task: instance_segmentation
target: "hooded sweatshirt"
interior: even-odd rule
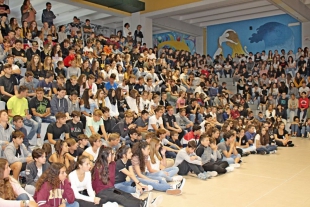
[[[60,206],[63,202],[64,200],[71,204],[75,202],[75,198],[73,190],[72,190],[70,182],[66,179],[63,184],[61,183],[59,187],[53,191],[51,185],[47,182],[46,182],[42,185],[40,190],[35,192],[34,198],[40,207],[56,207]]]
[[[27,164],[25,173],[26,175],[26,183],[27,185],[31,185],[35,186],[36,181],[37,183],[38,177],[38,169],[35,161],[33,161]],[[46,163],[42,165],[42,173],[44,173],[49,167],[50,165],[47,161]]]
[[[201,156],[202,163],[203,165],[210,162],[215,162],[222,159],[222,157],[219,151],[218,150],[214,151],[209,147],[205,147],[201,145],[198,145],[200,146],[196,149],[196,153],[200,158]]]
[[[1,146],[0,151],[0,157],[2,158],[4,155],[4,151],[2,151],[2,145],[4,145],[6,141],[10,143],[11,135],[14,130],[8,123],[5,129],[0,123],[0,148]]]
[[[17,151],[16,147],[15,147],[13,142],[10,142],[8,146],[5,148],[4,152],[4,156],[8,161],[9,165],[10,164],[17,162],[22,162],[22,163],[26,162],[26,158],[31,155],[31,152],[29,152],[24,144],[20,145],[20,147],[21,155],[18,157],[16,157],[16,151]]]
[[[62,112],[64,113],[68,112],[68,103],[66,99],[65,98],[59,99],[58,96],[54,96],[52,99],[50,105],[51,103],[51,112],[52,116],[55,116],[58,112]]]

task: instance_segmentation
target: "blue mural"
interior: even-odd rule
[[[159,49],[162,48],[167,47],[172,48],[176,50],[183,50],[191,52],[192,54],[196,52],[196,40],[194,36],[192,36],[185,34],[177,32],[165,32],[167,33],[154,34],[153,37],[153,45],[157,45]]]
[[[229,23],[211,26],[207,26],[207,51],[212,56],[222,54],[226,57],[229,53],[233,55],[236,53],[241,54],[247,54],[250,52],[256,53],[265,50],[267,54],[270,49],[271,51],[284,49],[287,53],[290,50],[297,51],[297,48],[301,46],[301,25],[294,24],[294,26],[290,26],[291,23],[296,23],[299,21],[286,14],[284,15],[280,15],[262,18]]]

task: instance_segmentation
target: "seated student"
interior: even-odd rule
[[[155,113],[154,115],[149,118],[148,131],[155,131],[159,129],[159,128],[164,129],[166,130],[168,136],[170,133],[169,131],[164,128],[162,116],[164,112],[164,110],[163,106],[157,106],[154,111]]]
[[[197,145],[198,144],[201,132],[201,126],[199,125],[194,125],[192,129],[193,130],[189,132],[185,134],[185,135],[181,142],[183,145],[183,147],[186,147],[188,142],[192,140],[196,141]]]
[[[136,128],[136,124],[132,123],[134,118],[135,113],[133,111],[129,110],[127,110],[124,114],[125,117],[114,126],[112,130],[112,133],[118,133],[123,139],[127,139],[125,138],[128,137],[128,130]]]
[[[166,130],[162,129],[158,129],[156,132],[156,136],[157,136],[162,145],[165,150],[165,156],[168,158],[174,158],[176,157],[176,153],[180,150],[179,146],[170,142],[166,139]]]
[[[175,131],[171,131],[170,134],[170,139],[168,139],[170,142],[178,146],[179,148],[183,146],[182,145],[179,139],[179,133]]]
[[[84,206],[95,207],[99,205],[105,207],[118,207],[118,203],[114,203],[108,202],[104,204],[101,199],[102,198],[96,197],[96,196],[94,191],[92,187],[92,181],[91,174],[90,170],[92,165],[88,157],[83,155],[78,158],[77,163],[77,169],[72,172],[69,174],[69,178],[71,185],[71,187],[73,190],[76,201],[78,202],[81,207]]]
[[[66,88],[67,94],[71,94],[72,91],[76,91],[78,92],[78,96],[82,95],[83,94],[79,94],[80,90],[80,86],[77,82],[77,78],[78,80],[77,76],[74,75],[69,78],[71,79],[66,82]]]
[[[161,177],[157,175],[150,175],[149,170],[151,168],[149,156],[150,152],[150,149],[148,141],[144,141],[146,142],[139,142],[135,143],[132,149],[133,156],[131,160],[133,168],[133,171],[139,181],[145,184],[150,185],[156,190],[163,192],[165,192],[169,195],[178,195],[182,193],[182,191],[180,188],[182,184],[180,183],[168,184],[166,180]]]
[[[185,131],[189,131],[191,127],[193,127],[194,124],[186,117],[186,109],[184,108],[179,109],[179,111],[176,115],[175,114],[176,122],[181,129]],[[211,114],[210,116],[212,117]]]
[[[282,147],[292,147],[295,145],[290,140],[288,134],[288,133],[285,129],[285,124],[282,122],[280,122],[277,129],[274,130],[274,135],[275,141],[277,146]]]
[[[301,134],[302,138],[310,138],[310,118],[308,118],[302,127]]]
[[[179,135],[179,140],[180,140],[184,137],[185,133],[185,132],[178,124],[175,117],[174,112],[173,106],[167,106],[166,108],[167,112],[165,116],[164,114],[164,126],[170,131],[177,132]]]
[[[12,120],[13,121],[12,128],[16,131],[21,131],[24,135],[23,143],[26,147],[28,149],[30,145],[29,140],[27,138],[27,130],[24,128],[23,117],[19,115],[15,115]]]
[[[45,76],[44,80],[39,81],[39,82],[37,86],[37,87],[45,89],[43,90],[44,92],[44,97],[49,99],[50,101],[52,97],[52,83],[54,79],[54,75],[53,71],[47,71],[46,75]]]
[[[250,153],[255,153],[256,149],[255,140],[256,131],[255,133],[255,127],[254,125],[250,125],[249,124],[248,129],[245,133],[246,138],[249,145],[249,147],[248,148],[244,148],[242,149],[243,153],[252,152]]]
[[[44,172],[37,182],[35,196],[34,194],[34,199],[42,206],[52,206],[65,207],[63,206],[72,207],[79,207],[79,204],[75,200],[75,196],[70,183],[67,178],[66,168],[63,163],[52,163],[50,167]]]
[[[70,161],[75,159],[73,158],[72,160],[72,156],[68,153],[69,151],[67,142],[66,142],[62,140],[57,140],[54,146],[55,150],[55,152],[50,156],[48,161],[51,163],[60,163],[64,164],[68,171],[70,166]]]
[[[47,131],[45,136],[44,141],[49,142],[49,143],[54,145],[56,142],[56,141],[60,139],[63,133],[65,133],[65,137],[66,139],[69,138],[69,129],[67,125],[66,124],[66,114],[60,112],[56,114],[56,122],[54,123],[50,123],[47,128]]]
[[[110,113],[110,109],[107,107],[105,106],[101,108],[101,110],[103,114],[102,119],[103,119],[104,127],[106,131],[107,134],[113,133],[112,132],[113,127],[116,125],[116,120],[115,118],[111,118]],[[100,128],[99,131],[100,133]]]
[[[180,170],[176,167],[169,167],[167,168],[166,156],[165,155],[166,150],[163,146],[161,149],[161,144],[159,139],[153,137],[150,141],[150,156],[149,154],[150,162],[150,166],[148,167],[149,175],[150,176],[158,176],[164,178],[168,182],[178,182],[182,183],[179,189],[183,190],[182,189],[185,183],[185,178],[181,177],[183,176],[178,176],[177,173]]]
[[[207,134],[205,133],[201,135],[200,140],[200,145],[197,147],[196,152],[197,156],[201,157],[203,170],[204,169],[207,173],[208,177],[215,176],[218,174],[223,174],[227,172],[231,172],[235,169],[231,167],[230,168],[228,162],[224,161],[221,161],[222,157],[221,153],[217,150],[216,140],[213,138],[209,138]]]
[[[234,119],[238,119],[240,117],[240,113],[238,109],[238,105],[234,105],[232,110],[231,111],[231,118]]]
[[[137,140],[138,136],[138,133],[136,129],[129,129],[128,131],[129,139],[126,139],[125,145],[130,146],[130,148],[132,148],[134,144],[139,140]]]
[[[0,157],[3,157],[3,152],[5,148],[9,143],[11,139],[12,132],[14,132],[14,129],[9,125],[8,120],[9,122],[9,117],[7,111],[5,110],[0,110],[0,146],[1,144],[0,153]]]
[[[12,65],[10,64],[5,64],[3,67],[3,69],[4,75],[0,77],[0,93],[1,101],[8,102],[9,99],[15,95],[19,94],[18,93],[18,84],[17,80],[13,74],[12,76]]]
[[[236,130],[237,134],[236,139],[236,148],[240,155],[241,154],[243,156],[247,156],[248,154],[252,152],[254,155],[255,151],[255,150],[248,152],[249,151],[245,152],[244,153],[243,149],[248,149],[250,146],[248,142],[247,138],[245,134],[245,130],[242,128],[240,128]]]
[[[10,176],[10,170],[9,164],[7,160],[3,158],[0,158],[0,171],[2,172],[0,175],[0,180],[2,181],[0,184],[0,189],[2,189],[0,195],[0,200],[1,206],[6,207],[22,207],[24,206],[35,207],[39,206],[37,204],[32,197],[32,196],[27,193],[21,186],[19,182]]]
[[[31,99],[29,103],[29,107],[33,116],[33,119],[40,125],[43,123],[41,122],[48,123],[52,123],[56,121],[55,117],[50,115],[52,114],[51,113],[50,108],[51,108],[50,101],[48,98],[44,97],[44,92],[43,88],[38,87],[37,89],[36,87],[36,96]]]
[[[89,142],[89,138],[84,134],[79,134],[77,138],[78,138],[78,145],[77,150],[78,152],[76,153],[80,154],[84,154],[83,153],[88,147]]]
[[[137,119],[134,123],[136,124],[137,128],[136,128],[138,132],[139,132],[143,134],[149,133],[148,132],[148,126],[149,116],[149,112],[146,110],[142,110],[141,112],[141,116],[137,118]]]
[[[73,118],[69,121],[68,121],[66,125],[68,126],[69,130],[69,136],[70,138],[74,138],[77,142],[79,135],[84,133],[84,130],[83,125],[80,121],[81,113],[80,111],[73,111],[71,114],[71,118]]]
[[[255,136],[256,142],[256,149],[257,153],[264,155],[267,154],[272,154],[276,153],[277,149],[277,146],[275,145],[270,145],[269,142],[270,144],[269,134],[267,132],[266,128],[262,127],[261,131]]]
[[[116,153],[116,159],[115,178],[115,182],[114,187],[125,192],[130,193],[135,197],[139,198],[141,194],[145,191],[150,191],[154,188],[153,187],[149,185],[145,185],[140,182],[136,177],[133,172],[131,161],[132,153],[131,148],[128,146],[121,146]],[[126,178],[127,176],[131,178],[131,180],[127,182]]]
[[[34,161],[27,164],[26,169],[26,184],[25,189],[30,195],[34,195],[35,191],[35,186],[37,181],[45,171],[49,168],[50,164],[47,162],[46,161],[46,155],[44,150],[39,148],[37,148],[32,151],[32,157]]]
[[[116,165],[114,161],[114,153],[111,148],[102,146],[94,167],[92,170],[92,186],[95,192],[97,197],[101,198],[101,202],[105,203],[108,202],[116,202],[125,207],[150,207],[151,202],[152,198],[151,197],[151,192],[148,196],[145,200],[140,200],[134,197],[130,194],[123,191],[119,190],[114,187],[115,183],[115,173]]]
[[[67,119],[71,119],[70,118],[68,110],[68,103],[67,99],[64,98],[66,94],[66,89],[63,87],[58,87],[57,91],[57,95],[53,96],[53,97],[50,103],[51,105],[51,114],[52,116],[56,116],[56,114],[60,112],[65,113]]]
[[[91,156],[89,156],[92,163],[94,163],[96,160],[98,156],[100,147],[102,146],[102,142],[101,138],[99,134],[94,134],[89,137],[89,143],[91,146],[86,149],[85,152],[89,154]]]
[[[68,158],[71,160],[72,161],[77,161],[78,157],[82,155],[83,153],[83,152],[77,150],[78,148],[78,144],[75,139],[71,138],[69,138],[64,141],[67,143],[68,147],[68,154],[69,154],[72,156]],[[85,155],[88,155],[86,152]],[[78,153],[80,152],[80,154]]]
[[[179,170],[178,174],[181,175],[186,175],[191,171],[195,173],[198,177],[199,179],[206,180],[208,177],[202,166],[201,158],[195,154],[195,150],[197,147],[196,141],[193,140],[188,142],[187,146],[179,151],[176,157],[175,162],[173,166],[179,168]]]
[[[240,167],[240,164],[238,164],[240,160],[241,156],[238,153],[235,146],[235,142],[236,132],[232,130],[228,131],[223,134],[224,142],[222,142],[217,145],[218,149],[222,154],[223,156],[222,160],[225,161],[227,161],[230,165],[232,167],[236,168]]]
[[[119,148],[121,147],[120,140],[120,135],[117,133],[112,133],[111,135],[110,133],[107,141],[105,140],[103,140],[102,144],[107,147],[109,147],[113,149],[115,151]]]
[[[52,83],[52,94],[57,94],[57,89],[60,87],[66,87],[65,83],[65,79],[63,75],[59,75],[58,77],[57,75],[56,82],[54,80]],[[68,94],[71,94],[69,93],[68,92],[67,90],[67,93]],[[72,89],[70,92],[73,91]]]
[[[17,180],[18,180],[20,172],[25,170],[26,168],[27,163],[33,161],[33,160],[31,156],[31,152],[27,150],[27,148],[23,145],[23,141],[24,135],[21,131],[14,131],[12,134],[12,142],[9,143],[6,147],[4,151],[4,158],[6,158],[13,172],[13,177]]]
[[[63,61],[58,61],[57,64],[57,68],[56,66],[55,71],[56,77],[57,77],[61,75],[64,77],[66,77],[66,69],[64,65]]]
[[[298,116],[294,116],[293,121],[290,126],[292,137],[300,137],[301,135],[302,125],[302,123],[300,123]],[[302,134],[303,137],[305,135],[303,134]]]
[[[103,135],[99,135],[106,140],[107,140],[108,137],[103,123],[103,119],[101,118],[103,115],[102,111],[100,109],[96,109],[95,111],[94,109],[93,116],[91,117],[86,117],[86,123],[85,134],[89,137],[94,134],[98,134],[99,130],[100,127],[102,134]]]

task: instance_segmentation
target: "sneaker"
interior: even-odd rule
[[[226,167],[227,174],[229,172],[230,172],[234,171],[234,167]]]
[[[212,177],[214,177],[218,175],[219,174],[215,171],[207,171],[207,175],[208,174]]]
[[[180,183],[181,182],[176,182],[171,184],[172,189],[179,189]]]
[[[166,193],[169,195],[180,195],[182,192],[182,190],[178,189],[170,189],[166,190]]]
[[[251,154],[257,154],[257,152],[255,151],[250,151]]]
[[[179,182],[182,181],[183,177],[178,175],[177,176],[173,176],[173,180],[171,181],[175,182]]]
[[[138,199],[139,199],[140,195],[139,193],[131,193],[132,196]]]
[[[230,164],[229,167],[239,168],[241,165],[236,163],[234,164]]]
[[[157,207],[161,204],[163,200],[163,196],[161,195],[159,196],[154,199],[153,200],[151,203],[151,207]]]
[[[204,170],[204,174],[207,178],[211,178],[212,176],[205,171]]]
[[[242,154],[242,157],[245,157],[250,155],[252,153],[248,152],[246,152]]]
[[[182,190],[183,186],[184,187],[186,179],[184,178],[179,182],[181,183],[177,184],[177,188],[181,190]]]
[[[294,144],[290,143],[292,144],[288,144],[288,147],[294,147]]]
[[[266,155],[266,151],[263,151],[259,152],[259,154],[264,155]]]
[[[274,151],[270,151],[269,154],[275,154],[276,152],[276,150],[272,150]]]
[[[148,192],[153,190],[153,186],[149,185],[147,185],[147,189],[145,188],[143,188],[144,193],[145,192]]]
[[[203,173],[199,173],[198,176],[198,178],[203,180],[207,180],[207,176]]]
[[[307,132],[307,138],[309,138],[310,136],[310,132]]]
[[[260,110],[260,107],[258,105],[257,110]]]
[[[103,203],[102,207],[118,207],[118,203],[114,202],[108,202],[104,204]],[[145,207],[146,207],[146,206],[145,205]]]
[[[151,191],[148,195],[148,197],[144,200],[144,204],[143,207],[150,207],[151,205],[152,198],[152,194]]]

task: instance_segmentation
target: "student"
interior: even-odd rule
[[[269,142],[270,144],[269,134],[267,132],[266,128],[263,127],[259,133],[255,135],[256,143],[256,149],[257,153],[264,155],[267,154],[272,154],[276,153],[277,149],[277,146],[275,145],[270,145]]]
[[[196,142],[193,140],[188,142],[187,146],[179,151],[176,157],[175,162],[173,166],[179,168],[179,170],[178,174],[181,175],[186,175],[191,171],[195,173],[199,179],[206,180],[208,177],[202,166],[201,158],[195,154],[195,150],[197,146]]]
[[[110,133],[107,141],[105,140],[104,139],[102,144],[107,147],[109,147],[113,149],[115,151],[119,148],[121,147],[120,140],[120,135],[117,133],[112,133],[111,135]]]
[[[138,118],[134,123],[136,124],[137,128],[136,128],[138,132],[143,133],[144,133],[144,134],[148,132],[148,128],[149,116],[149,112],[146,110],[142,110],[141,112],[141,116],[139,117]]]
[[[48,161],[51,163],[60,163],[64,164],[67,170],[69,171],[70,163],[70,159],[73,157],[67,152],[69,152],[68,145],[65,141],[61,140],[58,140],[55,144],[55,152],[50,156]]]
[[[106,140],[107,140],[108,137],[103,123],[103,119],[101,118],[103,115],[102,111],[100,109],[96,109],[95,111],[94,109],[93,116],[91,117],[86,117],[86,123],[85,134],[88,136],[90,136],[94,134],[98,134],[99,130],[100,127],[102,134],[103,135],[99,135]]]
[[[67,178],[66,168],[64,164],[60,163],[52,163],[50,167],[46,170],[38,180],[36,186],[36,190],[34,198],[40,205],[64,207],[79,207],[79,204],[75,200],[75,196],[70,183]]]
[[[112,130],[113,133],[118,133],[123,139],[127,139],[125,138],[128,137],[128,130],[136,128],[136,124],[132,123],[134,118],[135,113],[131,110],[127,110],[124,114],[125,117],[114,126]]]
[[[132,148],[134,144],[139,140],[137,140],[138,136],[138,133],[136,129],[129,129],[128,132],[129,139],[126,139],[125,144],[126,145],[130,147],[131,148]]]
[[[77,91],[78,94],[76,95],[80,96],[79,91],[80,93],[80,86],[77,82],[77,78],[78,80],[77,76],[73,75],[74,76],[71,76],[69,81],[66,82],[66,88],[67,94],[71,94],[72,91]]]
[[[240,164],[238,164],[240,160],[241,156],[238,153],[235,146],[235,142],[236,132],[232,130],[228,131],[223,134],[224,142],[222,142],[217,145],[218,149],[222,154],[223,156],[222,160],[225,161],[227,161],[230,165],[232,167],[236,168],[240,167]]]
[[[170,142],[166,139],[166,130],[162,129],[158,129],[156,132],[156,135],[161,143],[162,147],[166,150],[165,155],[167,158],[174,158],[176,157],[176,153],[180,150],[179,146]]]
[[[150,151],[149,143],[147,142],[138,142],[133,146],[132,150],[133,156],[131,160],[133,168],[134,173],[139,181],[145,184],[150,185],[156,190],[163,192],[165,192],[169,195],[178,195],[182,193],[181,187],[183,183],[169,184],[167,183],[165,179],[163,179],[158,175],[151,175],[151,173],[149,173],[150,165],[150,161],[149,157]]]
[[[102,142],[101,138],[99,134],[94,134],[89,137],[89,142],[91,146],[92,147],[88,147],[85,151],[87,153],[92,156],[89,156],[92,163],[96,163],[95,162],[97,159],[99,152],[100,147],[102,146]]]
[[[77,202],[78,202],[80,207],[95,207],[99,205],[105,207],[118,207],[118,205],[115,201],[114,203],[108,202],[104,204],[101,199],[102,198],[96,197],[96,196],[94,191],[92,187],[92,181],[91,174],[90,170],[92,165],[88,157],[83,155],[78,158],[77,163],[77,169],[70,173],[69,175],[69,179],[71,184],[71,188],[72,188]]]
[[[14,130],[8,123],[9,117],[6,110],[0,110],[0,146],[1,144],[0,153],[0,157],[4,157],[3,152],[5,148],[9,143],[10,142],[12,133]]]
[[[249,153],[255,154],[256,152],[255,150],[248,152],[244,152],[243,149],[247,149],[251,146],[249,144],[243,128],[240,128],[235,131],[238,133],[236,137],[236,148],[240,155],[241,154],[243,156],[249,155]]]
[[[161,142],[156,138],[152,138],[150,141],[150,166],[147,165],[148,170],[150,174],[150,176],[158,176],[164,178],[168,182],[180,182],[181,184],[180,190],[181,188],[181,191],[185,183],[185,178],[181,177],[183,176],[178,176],[177,173],[180,170],[176,167],[168,167],[167,169],[166,155],[165,157],[166,148],[162,147],[160,152]]]
[[[131,162],[132,152],[130,147],[128,146],[121,146],[116,153],[116,159],[115,178],[115,182],[114,187],[128,193],[130,193],[135,197],[139,198],[141,194],[145,191],[150,191],[154,188],[151,186],[142,184],[136,177],[133,172],[133,170]],[[127,181],[126,178],[127,176],[130,177],[131,181]],[[157,197],[158,201],[162,199],[162,197]]]
[[[28,194],[21,186],[19,182],[10,176],[10,173],[11,169],[10,169],[8,161],[6,159],[0,158],[0,171],[2,172],[0,175],[0,180],[2,181],[0,184],[0,189],[2,189],[0,193],[0,200],[1,206],[6,207],[21,207],[25,206],[32,207],[37,207],[38,205],[34,200],[31,195]]]
[[[300,123],[298,116],[294,116],[293,121],[290,126],[291,132],[291,136],[294,137],[299,137],[301,136],[302,124],[303,123]],[[302,134],[302,138],[304,135],[305,134]]]
[[[282,122],[280,122],[277,129],[274,130],[274,135],[275,141],[277,146],[282,147],[292,147],[295,145],[290,140],[288,134],[288,133],[285,129],[285,124]]]
[[[52,97],[52,83],[54,79],[54,75],[53,71],[47,71],[47,74],[46,72],[44,80],[40,80],[37,86],[37,87],[45,89],[43,90],[44,92],[44,97],[49,99],[50,101]]]
[[[185,134],[185,135],[181,142],[182,142],[184,148],[185,147],[186,147],[188,142],[192,140],[196,141],[197,144],[199,141],[200,136],[201,132],[201,126],[199,125],[194,125],[192,129],[193,130],[189,132]]]
[[[179,135],[178,132],[174,131],[171,131],[170,134],[170,139],[168,139],[170,142],[178,146],[179,148],[183,146],[182,145],[179,139]]]
[[[114,161],[114,153],[111,148],[101,146],[100,151],[94,167],[92,170],[92,186],[96,194],[96,197],[100,197],[102,203],[111,202],[116,202],[125,207],[150,207],[151,202],[152,198],[151,197],[151,192],[145,200],[140,200],[134,197],[130,194],[117,189],[114,187],[115,181],[115,171],[116,165]]]
[[[53,96],[53,97],[50,103],[51,105],[51,114],[52,116],[56,116],[57,113],[61,112],[66,114],[67,119],[70,119],[68,111],[68,103],[67,99],[64,98],[66,94],[66,89],[63,87],[58,87],[57,91],[57,95]]]
[[[227,161],[223,161],[221,160],[222,156],[220,152],[217,149],[216,141],[214,138],[210,139],[207,134],[203,134],[200,138],[200,144],[196,150],[196,152],[197,156],[201,157],[202,162],[202,166],[209,176],[215,176],[218,174],[223,174],[227,172],[230,172],[234,170],[234,168],[230,167]]]
[[[65,133],[65,137],[66,139],[69,138],[69,129],[67,125],[66,124],[66,114],[61,112],[60,112],[56,114],[56,122],[54,123],[50,123],[48,127],[47,126],[47,131],[44,140],[46,142],[48,141],[49,143],[54,145],[56,142],[56,141],[60,139],[63,133]]]
[[[23,143],[26,147],[28,149],[30,145],[29,140],[27,138],[27,131],[24,127],[23,121],[23,117],[19,115],[15,115],[12,120],[13,123],[12,128],[16,131],[21,131],[24,135]]]
[[[78,137],[79,135],[84,133],[84,130],[83,125],[80,121],[81,113],[80,111],[73,111],[71,114],[71,120],[67,122],[67,125],[69,129],[69,136],[70,138],[74,138],[77,142],[78,141]]]
[[[307,96],[306,97],[306,92],[303,92],[302,91],[301,96],[298,101],[298,109],[297,116],[300,117],[301,122],[305,122],[304,121],[307,115],[307,111],[309,107],[309,100]],[[302,114],[301,116],[301,112],[303,112]]]
[[[164,122],[165,128],[166,128],[170,131],[177,132],[179,135],[179,140],[180,140],[184,137],[185,133],[185,131],[177,124],[175,115],[174,114],[174,110],[173,106],[167,106],[166,108],[167,112],[165,116],[164,114]]]
[[[243,153],[252,152],[252,154],[255,150],[256,151],[255,137],[256,133],[255,130],[255,126],[253,125],[249,125],[248,128],[247,132],[245,132],[245,134],[247,141],[249,145],[249,147],[248,148],[244,148],[242,149]]]
[[[26,175],[26,184],[25,189],[30,195],[34,195],[35,191],[35,185],[37,181],[45,171],[49,168],[50,164],[47,162],[46,161],[46,155],[44,150],[39,148],[37,148],[32,151],[32,157],[34,161],[27,164],[25,173]]]
[[[166,130],[168,136],[170,133],[170,132],[164,128],[162,116],[164,112],[164,110],[162,106],[159,106],[154,110],[155,114],[149,118],[148,131],[155,131],[159,129],[160,128]]]
[[[0,93],[1,101],[8,102],[9,99],[15,95],[19,94],[18,93],[18,89],[17,88],[18,84],[17,80],[13,74],[12,76],[12,65],[10,64],[5,64],[3,67],[3,69],[4,75],[0,77]]]
[[[27,149],[23,143],[24,134],[20,131],[14,131],[12,134],[12,142],[10,142],[7,146],[4,151],[4,157],[8,160],[11,170],[12,168],[13,173],[13,177],[17,180],[18,180],[20,172],[25,170],[26,168],[27,163],[33,161],[32,157],[31,156],[31,152],[27,150]]]
[[[111,117],[116,117],[114,118],[118,119],[119,113],[118,109],[118,105],[117,103],[118,101],[116,97],[115,89],[109,89],[107,92],[106,90],[107,96],[105,99],[106,107],[108,107],[110,109],[110,113]]]

